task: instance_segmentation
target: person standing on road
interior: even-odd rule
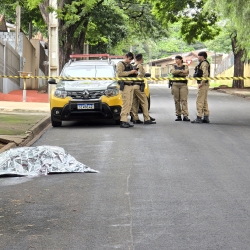
[[[131,111],[131,115],[133,119],[133,123],[138,124],[139,124],[143,123],[139,118],[138,114],[139,104],[141,105],[142,110],[144,119],[144,124],[156,124],[155,119],[149,116],[148,105],[148,100],[146,95],[144,91],[145,84],[143,80],[139,80],[134,82],[134,90],[132,107]],[[139,77],[143,78],[145,75],[145,71],[142,64],[143,62],[143,58],[142,54],[137,54],[135,57],[135,63],[134,67],[138,72],[138,77]]]
[[[208,103],[207,99],[209,87],[209,81],[207,80],[198,80],[197,82],[198,86],[198,90],[196,102],[197,116],[197,118],[190,123],[208,123],[210,122],[209,118],[209,114]],[[199,64],[196,66],[195,71],[194,77],[209,77],[210,75],[210,65],[208,61],[206,60],[207,58],[207,53],[203,51],[198,53],[198,58]]]
[[[130,112],[132,105],[133,96],[134,90],[133,85],[134,85],[133,81],[118,81],[120,84],[120,88],[122,100],[122,107],[120,117],[120,127],[123,128],[127,128],[135,126],[129,123],[128,122],[128,116]],[[125,54],[124,59],[123,61],[118,62],[116,72],[118,77],[137,77],[138,73],[137,70],[134,70],[131,64],[131,62],[134,58],[134,56],[131,52],[127,52],[129,53]]]
[[[188,117],[188,88],[187,83],[189,82],[186,80],[172,80],[172,95],[174,96],[175,106],[175,112],[177,117],[174,121],[191,121]],[[171,74],[175,77],[185,77],[189,74],[189,70],[187,65],[183,65],[183,59],[181,56],[177,55],[175,58],[176,65],[173,65],[170,71]],[[183,114],[183,118],[182,120],[182,116]]]

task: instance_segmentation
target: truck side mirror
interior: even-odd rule
[[[48,81],[49,84],[57,84],[55,79],[51,78],[49,78]]]

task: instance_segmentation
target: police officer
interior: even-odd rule
[[[144,119],[144,124],[148,125],[151,124],[156,124],[156,123],[153,118],[149,116],[148,107],[148,100],[146,95],[144,91],[145,84],[143,80],[139,80],[134,82],[134,89],[133,102],[131,111],[131,115],[133,119],[133,123],[138,124],[143,123],[143,122],[139,120],[138,111],[140,102]],[[145,75],[145,71],[142,64],[143,62],[143,58],[142,54],[137,54],[135,57],[135,62],[134,67],[138,72],[138,77],[139,77],[143,78]]]
[[[127,128],[135,126],[129,123],[128,122],[128,116],[130,112],[132,105],[133,96],[134,90],[133,85],[134,85],[133,81],[125,80],[127,81],[123,81],[124,86],[123,90],[121,87],[122,85],[120,83],[120,89],[121,93],[122,101],[123,102],[120,116],[120,127],[123,128]],[[131,62],[134,58],[134,56],[131,52],[127,52],[129,53],[125,54],[124,59],[123,61],[118,62],[116,72],[118,77],[136,77],[138,73],[137,70],[134,70],[131,64]]]
[[[174,96],[175,106],[175,112],[177,117],[174,121],[191,121],[188,117],[188,101],[187,103],[188,97],[188,87],[187,85],[188,81],[186,80],[173,80],[172,83],[172,95]],[[187,65],[183,65],[183,58],[179,55],[175,57],[175,59],[176,65],[173,65],[170,71],[174,77],[185,77],[189,74],[189,70]],[[183,118],[182,120],[182,116],[183,114]]]
[[[209,116],[210,111],[209,113],[207,98],[209,87],[209,81],[207,80],[198,80],[197,82],[198,86],[198,90],[196,102],[197,115],[196,119],[191,122],[193,123],[210,123]],[[203,51],[198,53],[198,59],[199,63],[196,67],[194,77],[209,77],[210,75],[210,65],[208,61],[206,60],[207,58],[207,53]]]

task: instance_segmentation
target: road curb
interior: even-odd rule
[[[27,139],[26,137],[21,143],[17,144],[16,143],[12,141],[8,141],[4,139],[1,139],[1,141],[3,141],[8,144],[6,145],[0,149],[0,154],[12,148],[28,145],[27,144],[31,141],[44,130],[46,129],[51,122],[50,117],[49,115],[48,115],[36,124],[30,129],[27,131],[28,133]]]
[[[250,97],[248,95],[236,92],[227,92],[226,90],[222,89],[216,89],[217,92],[223,93],[236,96],[241,97],[246,99],[250,99]]]

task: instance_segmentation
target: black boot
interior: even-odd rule
[[[132,122],[135,124],[143,124],[143,121],[139,120],[136,120]]]
[[[154,118],[150,116],[149,116],[151,121],[155,121],[155,118]]]
[[[202,118],[202,123],[210,123],[209,116],[204,116],[203,120]]]
[[[182,121],[182,120],[181,116],[176,116],[178,117],[174,120],[177,121]]]
[[[151,120],[146,120],[148,121],[144,121],[144,124],[148,124],[146,125],[151,124],[156,124],[156,122]]]
[[[184,116],[183,119],[183,121],[189,121],[191,120],[187,117],[189,116]]]
[[[121,122],[120,125],[121,128],[129,128],[130,127],[129,123],[125,122]]]
[[[190,122],[192,123],[202,123],[202,121],[201,117],[197,116],[198,117],[194,120]]]
[[[132,112],[130,112],[130,116],[131,116],[130,122],[133,122],[134,119],[133,118]]]

